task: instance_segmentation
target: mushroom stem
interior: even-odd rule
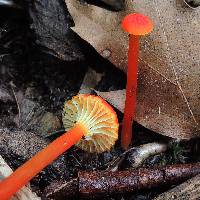
[[[121,144],[124,149],[127,149],[130,143],[131,143],[132,135],[132,123],[134,119],[135,115],[136,105],[137,80],[138,66],[139,43],[139,36],[148,34],[149,33],[153,30],[153,24],[150,19],[146,16],[138,13],[133,13],[126,16],[125,17],[122,22],[122,28],[127,32],[130,34],[129,48],[128,59],[127,82],[126,93],[126,98],[124,114],[124,118],[122,132],[122,137]]]
[[[9,200],[12,196],[14,194],[23,186],[26,184],[36,175],[43,169],[73,145],[77,143],[87,131],[83,124],[77,123],[75,126],[61,136],[55,140],[44,149],[42,150],[24,164],[18,168],[18,169],[7,178],[0,182],[0,199],[3,200]]]
[[[16,193],[20,188],[26,184],[36,175],[44,168],[48,165],[73,145],[75,144],[84,150],[91,152],[97,152],[99,153],[110,150],[110,149],[114,144],[118,137],[118,128],[119,126],[117,116],[116,114],[110,105],[102,99],[93,95],[81,94],[83,95],[78,95],[67,101],[64,106],[63,113],[63,122],[65,130],[69,130],[61,136],[55,140],[44,149],[38,153],[23,165],[7,178],[0,182],[0,200],[6,200],[10,199],[12,195]],[[81,139],[84,135],[88,139]]]
[[[134,119],[136,106],[137,97],[136,99],[137,85],[138,63],[139,47],[139,36],[137,36],[130,34],[129,43],[128,62],[127,78],[126,93],[126,97],[124,115],[122,130],[122,133],[121,144],[124,149],[126,149],[129,147],[132,137],[132,124]]]

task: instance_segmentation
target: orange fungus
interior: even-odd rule
[[[135,115],[137,96],[137,83],[138,71],[139,39],[140,35],[144,35],[149,33],[153,30],[153,25],[150,19],[146,16],[141,14],[135,13],[128,15],[123,19],[122,24],[122,28],[127,32],[130,34],[129,42],[128,61],[127,74],[126,95],[123,124],[122,127],[122,131],[121,144],[124,149],[127,149],[131,142],[132,136],[132,125]]]
[[[34,156],[31,159],[21,166],[14,172],[11,175],[0,182],[0,200],[8,200],[22,187],[26,184],[44,168],[48,165],[68,149],[75,144],[82,149],[91,152],[98,152],[98,153],[110,150],[110,149],[115,143],[118,137],[118,122],[116,114],[112,108],[109,104],[99,97],[91,95],[87,95],[83,94],[74,97],[70,100],[65,103],[63,113],[63,122],[66,132],[51,143],[45,148]]]
[[[153,24],[151,20],[146,16],[138,13],[132,13],[134,14],[130,14],[125,17],[122,22],[122,28],[127,32],[130,34],[135,35],[145,35],[149,33],[153,30]]]

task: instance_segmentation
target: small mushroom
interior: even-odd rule
[[[118,121],[116,113],[113,109],[106,101],[99,97],[93,95],[81,94],[80,95],[73,97],[72,100],[67,101],[64,106],[63,119],[63,123],[66,131],[70,130],[72,126],[73,128],[77,124],[82,124],[87,129],[84,133],[84,137],[75,145],[82,149],[91,153],[95,152],[100,153],[105,151],[109,151],[114,144],[118,137]]]
[[[151,32],[153,28],[153,24],[151,20],[146,16],[141,14],[135,13],[127,15],[123,20],[122,23],[122,28],[127,32],[130,34],[129,42],[128,61],[127,77],[126,94],[126,99],[125,103],[124,116],[122,130],[121,144],[124,149],[127,149],[131,142],[132,136],[132,124],[134,119],[136,107],[136,103],[137,97],[136,98],[137,86],[138,61],[139,47],[139,38],[141,35],[145,35]]]
[[[15,172],[1,182],[0,183],[0,200],[7,200],[11,198],[18,190],[26,184],[36,175],[44,168],[48,165],[68,149],[75,144],[82,149],[89,152],[98,152],[98,153],[110,150],[110,149],[115,143],[118,137],[118,122],[117,115],[109,104],[99,97],[91,95],[82,94],[74,97],[70,100],[66,102],[64,106],[63,117],[63,122],[66,132],[61,136],[55,140],[44,149],[38,153],[24,164],[18,168]]]

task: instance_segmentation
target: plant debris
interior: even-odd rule
[[[159,187],[179,183],[187,179],[200,173],[200,163],[195,164],[184,164],[153,168],[149,169],[141,168],[137,170],[129,171],[124,171],[112,172],[108,171],[88,172],[78,172],[78,178],[71,181],[67,183],[62,183],[53,193],[51,187],[46,189],[46,193],[47,197],[56,197],[56,193],[64,194],[65,198],[69,198],[75,195],[86,198],[93,198],[110,196],[122,193],[133,192],[144,189],[150,189],[155,187]],[[64,197],[60,196],[60,200]]]

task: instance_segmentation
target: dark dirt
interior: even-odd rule
[[[105,73],[105,75],[99,83],[96,89],[106,91],[125,88],[126,79],[124,74],[116,69],[113,65],[103,58],[88,44],[70,30],[70,26],[73,26],[73,20],[69,14],[63,0],[35,1],[21,1],[20,8],[12,8],[0,7],[0,152],[3,157],[14,170],[46,145],[63,131],[61,120],[61,114],[64,101],[77,94],[88,67],[93,67],[96,71]],[[32,189],[40,195],[46,186],[57,181],[67,181],[77,176],[78,171],[86,171],[106,169],[110,162],[122,153],[118,142],[112,151],[98,155],[96,154],[89,154],[73,147],[49,167],[42,172],[31,181]],[[200,161],[200,140],[191,140],[193,141],[175,142],[171,143],[168,151],[163,154],[149,158],[143,165],[148,167],[176,163],[184,163]],[[135,136],[133,146],[155,141],[168,141],[169,139],[147,130],[136,123],[134,129]],[[44,127],[45,133],[41,133],[41,129],[37,129],[36,124],[40,126],[42,122],[42,117],[47,112],[56,117],[60,123],[55,129],[51,127]],[[145,200],[150,199],[163,190],[145,192],[141,194],[123,195],[109,199],[141,199]],[[100,6],[115,10],[122,9],[123,1],[117,5],[112,1],[102,0]],[[120,123],[122,119],[122,114],[117,111]],[[59,132],[51,136],[51,133],[55,131]],[[128,168],[122,164],[121,169]],[[55,118],[51,118],[53,123]],[[110,5],[109,2],[114,3]]]

